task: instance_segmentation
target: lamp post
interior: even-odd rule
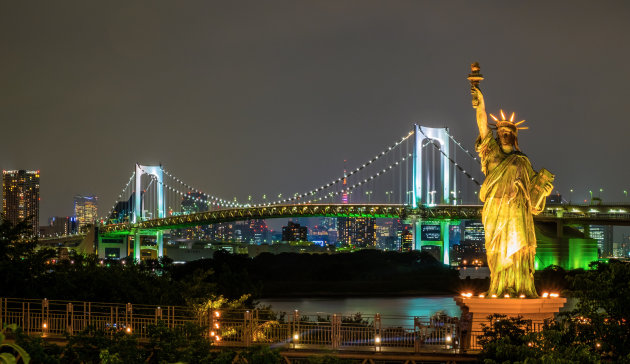
[[[590,198],[590,204],[592,204],[593,195],[592,190],[589,190]]]
[[[572,196],[574,191],[571,187],[570,192],[570,197],[569,204],[573,203],[572,202]]]
[[[372,202],[371,201],[371,196],[373,192],[374,191],[366,191],[365,193],[368,199],[368,203]]]

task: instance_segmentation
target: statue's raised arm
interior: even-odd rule
[[[471,93],[473,94],[473,106],[476,110],[476,117],[480,136],[483,140],[490,132],[487,121],[487,114],[485,109],[485,105],[484,98],[482,92],[478,88],[473,86],[471,89]]]
[[[480,72],[480,67],[478,62],[476,62],[471,65],[471,72],[468,77],[468,79],[471,83],[472,105],[476,110],[476,114],[479,133],[482,139],[486,137],[490,131],[487,121],[487,114],[485,108],[485,103],[483,95],[479,87],[479,83],[484,79]]]

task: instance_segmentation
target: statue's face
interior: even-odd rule
[[[513,146],[514,144],[515,138],[514,134],[510,129],[506,128],[500,128],[497,133],[498,133],[499,140],[501,145],[504,146]]]

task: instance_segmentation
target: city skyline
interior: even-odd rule
[[[110,209],[136,163],[164,165],[199,189],[225,198],[285,194],[306,191],[342,174],[345,159],[350,170],[408,132],[414,122],[429,126],[448,126],[455,137],[471,149],[477,134],[466,76],[472,61],[480,61],[485,79],[481,86],[491,111],[513,111],[531,127],[518,138],[523,151],[556,175],[556,189],[568,199],[583,201],[590,190],[609,201],[623,201],[630,186],[630,172],[622,168],[628,151],[624,96],[630,73],[624,63],[630,53],[625,37],[630,31],[630,6],[623,2],[543,2],[523,4],[448,2],[391,2],[299,3],[274,1],[265,3],[197,3],[184,8],[162,1],[148,9],[135,4],[89,4],[75,3],[3,4],[0,35],[6,56],[0,59],[0,113],[6,137],[0,148],[0,169],[41,170],[40,223],[52,216],[71,216],[73,195],[88,194],[98,195],[100,215]],[[296,167],[283,169],[282,162]],[[30,148],[20,147],[28,140]]]

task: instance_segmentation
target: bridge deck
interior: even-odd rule
[[[482,205],[447,205],[425,206],[413,209],[405,205],[389,204],[303,204],[301,205],[280,205],[231,209],[212,211],[147,220],[135,224],[127,223],[104,225],[100,227],[100,233],[104,235],[125,235],[137,232],[145,232],[211,224],[215,223],[244,220],[297,217],[360,217],[383,218],[404,218],[412,217],[422,219],[481,219]],[[534,217],[536,221],[543,221],[560,222],[567,224],[630,225],[630,205],[619,204],[617,205],[552,205],[547,207],[543,213]]]

